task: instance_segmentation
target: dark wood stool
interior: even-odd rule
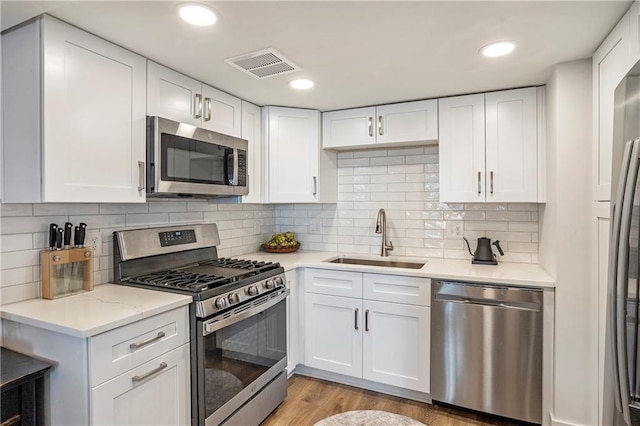
[[[1,384],[0,419],[0,426],[23,425],[44,425],[44,375],[51,368],[50,364],[13,351],[2,347],[0,351],[0,380]]]

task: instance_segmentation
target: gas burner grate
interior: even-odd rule
[[[220,258],[199,263],[199,266],[222,268],[232,270],[243,271],[238,274],[232,276],[228,276],[193,272],[182,270],[167,270],[136,276],[125,280],[127,283],[132,284],[179,290],[195,293],[200,293],[206,290],[222,286],[239,281],[246,278],[256,276],[280,267],[279,263],[260,261],[254,261],[242,259]],[[218,271],[217,274],[222,272]]]
[[[222,267],[239,269],[252,270],[256,269],[263,270],[268,270],[277,268],[280,264],[275,264],[271,262],[260,261],[256,261],[241,259],[223,258],[219,258],[208,261],[201,263],[202,265],[206,265],[218,267]]]
[[[214,275],[194,273],[178,270],[167,270],[143,275],[130,278],[128,282],[136,284],[150,285],[160,287],[189,290],[194,292],[198,292],[207,289],[213,284],[225,279],[224,277],[219,277]]]

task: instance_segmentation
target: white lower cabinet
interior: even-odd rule
[[[190,424],[190,404],[189,343],[184,345],[92,389],[91,394],[91,404],[93,408],[91,415],[93,425],[159,425],[163,424],[186,425]]]
[[[290,291],[290,295],[286,298],[287,320],[287,371],[290,375],[300,362],[300,356],[301,352],[300,347],[301,342],[300,337],[301,332],[300,327],[301,322],[300,317],[300,292],[298,287],[299,283],[298,276],[298,269],[286,271],[287,286]]]
[[[305,346],[304,366],[425,393],[429,393],[430,341],[429,279],[394,275],[374,274],[315,269],[307,269],[305,273]],[[362,297],[346,297],[320,293],[325,290],[313,284],[319,282],[352,282],[359,279],[362,284]],[[409,304],[389,302],[394,299],[393,294],[402,299],[412,300]],[[332,287],[328,286],[326,291],[331,293]],[[341,281],[340,274],[345,274]]]
[[[3,345],[17,351],[57,362],[48,376],[48,410],[44,424],[64,425],[191,425],[190,343],[188,306],[183,306],[87,338],[83,338],[8,320],[2,320]]]
[[[362,377],[362,333],[361,322],[362,300],[351,298],[307,293],[305,303],[305,365],[315,368],[355,377]]]
[[[362,377],[368,380],[422,392],[429,393],[429,370],[430,348],[429,344],[430,312],[428,307],[400,304],[363,300],[364,320]]]

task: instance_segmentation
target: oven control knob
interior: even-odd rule
[[[282,277],[278,276],[273,280],[275,280],[275,284],[278,286],[282,286],[283,285],[283,281]]]
[[[275,288],[276,282],[275,284],[275,280],[272,279],[265,281],[264,285],[267,289],[271,289]]]
[[[217,298],[215,301],[215,306],[220,309],[227,307],[227,300],[224,298]]]
[[[253,296],[258,295],[259,292],[257,287],[255,286],[249,286],[246,291],[248,295]]]
[[[237,294],[236,293],[232,293],[228,295],[228,300],[229,304],[234,304],[239,302],[239,298]]]

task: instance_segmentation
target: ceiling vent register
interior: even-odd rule
[[[269,48],[224,60],[229,64],[239,69],[257,79],[261,79],[289,73],[297,71],[301,69],[278,51],[272,48]]]

